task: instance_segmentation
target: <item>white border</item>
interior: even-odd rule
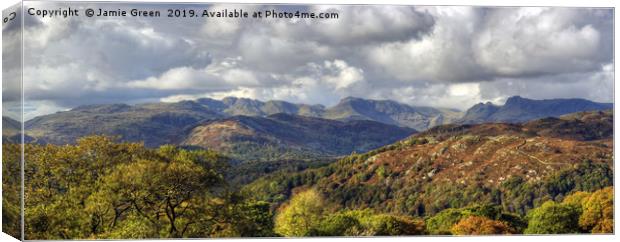
[[[606,0],[523,0],[519,1],[515,0],[438,0],[382,0],[359,1],[345,0],[235,0],[202,1],[198,0],[190,1],[168,0],[152,0],[148,2],[202,2],[206,3],[210,2],[231,3],[281,3],[304,4],[386,4],[409,5],[461,5],[484,6],[552,6],[585,7],[611,7],[615,8],[618,4],[614,1]],[[383,237],[361,238],[315,238],[291,239],[291,241],[370,241],[377,242],[392,241],[423,241],[436,242],[451,241],[468,242],[472,241],[495,242],[498,240],[505,241],[543,241],[547,242],[558,241],[617,241],[618,234],[613,235],[561,235],[539,236],[489,236],[467,237]],[[253,239],[209,239],[191,240],[194,241],[223,241],[238,242],[251,240],[270,241],[281,241],[284,239]],[[10,0],[8,1],[0,1],[0,8],[5,9],[19,2]],[[615,37],[618,27],[615,23],[615,10],[614,13],[614,61],[618,51],[615,47],[617,42]],[[18,241],[13,238],[3,233],[0,233],[0,241]],[[106,0],[109,2],[143,2],[145,1],[125,0]],[[620,122],[616,117],[614,120],[614,129],[616,131]],[[614,184],[618,184],[618,175],[614,172]],[[619,230],[619,222],[615,221],[615,228],[616,234]],[[614,136],[614,143],[618,144],[620,136]],[[618,97],[614,91],[614,103],[618,103]],[[618,151],[618,146],[614,144],[614,151],[615,155]],[[618,113],[619,109],[617,105],[614,105],[615,108],[614,113]],[[614,218],[618,218],[618,212],[620,209],[616,209]],[[618,199],[615,199],[615,208],[619,208],[618,204]],[[160,240],[140,240],[149,242],[162,241]],[[615,197],[618,198],[618,190],[616,187],[615,192]],[[163,240],[166,241],[177,241],[175,240]],[[1,104],[1,93],[0,95],[0,106]],[[0,37],[0,47],[2,42]],[[2,59],[0,54],[0,63]],[[0,72],[2,68],[0,64]]]

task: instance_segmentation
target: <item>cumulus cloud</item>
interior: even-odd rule
[[[437,23],[432,33],[419,40],[413,39],[407,42],[390,43],[369,48],[368,59],[377,66],[381,67],[387,74],[404,81],[412,81],[427,80],[445,82],[492,81],[502,77],[523,77],[551,75],[565,73],[591,71],[597,69],[601,64],[611,61],[611,50],[607,45],[614,40],[606,33],[611,32],[611,27],[606,23],[583,23],[584,17],[601,15],[600,10],[557,8],[508,8],[486,9],[466,7],[447,7],[430,9],[437,18]]]
[[[74,18],[51,18],[43,19],[25,15],[29,23],[24,32],[24,86],[26,98],[30,100],[44,100],[55,101],[61,106],[74,106],[80,104],[89,104],[93,101],[113,102],[118,98],[119,88],[121,93],[130,95],[119,101],[125,102],[137,98],[132,96],[142,96],[147,93],[133,93],[122,89],[129,81],[157,76],[176,68],[185,67],[197,68],[207,66],[211,61],[211,57],[206,50],[197,47],[187,40],[173,32],[156,31],[152,23],[136,21],[124,18],[104,18],[97,20]],[[39,3],[34,7],[51,7],[55,4],[60,5],[64,3]],[[96,95],[101,99],[91,99]]]
[[[437,22],[432,32],[421,39],[414,39],[404,42],[392,42],[368,47],[367,58],[370,64],[383,71],[385,75],[407,82],[424,80],[433,81],[465,81],[481,77],[484,73],[472,58],[471,37],[475,32],[480,18],[480,10],[468,7],[447,7],[428,10],[434,12]]]
[[[393,97],[398,100],[401,100],[407,103],[415,103],[422,106],[443,107],[449,107],[453,108],[458,107],[470,107],[481,101],[481,91],[479,83],[459,83],[455,84],[445,83],[434,83],[425,86],[417,87],[410,86],[402,89],[390,89],[378,90],[375,95],[379,97]]]
[[[609,9],[567,8],[482,8],[478,7],[424,6],[254,5],[207,5],[208,10],[241,9],[248,12],[265,10],[339,13],[339,19],[254,19],[214,18],[168,19],[90,18],[45,19],[27,18],[24,86],[28,100],[46,105],[34,113],[41,114],[73,107],[81,104],[158,101],[175,101],[205,97],[239,96],[264,100],[276,99],[313,104],[331,105],[346,96],[394,100],[408,104],[465,109],[478,102],[489,101],[500,103],[511,95],[539,98],[579,97],[608,102],[613,100],[613,11]],[[128,7],[122,3],[71,3],[74,7],[83,8],[104,4],[111,9]],[[52,9],[65,3],[51,2],[37,3],[36,7]],[[165,13],[169,5],[155,4],[150,7]]]
[[[599,69],[589,72],[556,75],[552,77],[543,77],[527,79],[504,78],[493,82],[481,83],[481,99],[499,99],[501,103],[510,96],[519,95],[530,98],[537,99],[564,98],[583,98],[600,102],[613,102],[614,78],[614,70],[612,64],[601,65]]]
[[[238,57],[224,60],[218,63],[210,64],[203,68],[196,68],[189,66],[177,67],[169,70],[156,77],[150,77],[140,80],[132,80],[127,83],[127,87],[132,88],[138,88],[162,90],[193,90],[197,91],[214,90],[216,91],[225,88],[231,88],[237,86],[256,86],[260,85],[259,81],[252,71],[240,68],[237,62],[242,59]]]
[[[339,60],[332,61],[325,61],[322,66],[310,62],[309,66],[313,72],[314,77],[323,83],[320,84],[335,88],[335,90],[342,90],[348,88],[353,85],[364,80],[363,71],[362,69],[357,68],[349,66],[345,61]]]
[[[610,42],[611,38],[602,40],[601,31],[610,31],[610,29],[604,29],[591,23],[580,23],[583,16],[583,10],[562,8],[525,8],[517,10],[499,9],[490,13],[482,28],[474,39],[473,47],[475,55],[474,57],[482,67],[487,69],[495,75],[510,76],[536,75],[588,71],[598,68],[601,61],[610,59],[611,50],[603,48],[603,42]]]
[[[21,60],[22,41],[20,30],[20,21],[13,20],[2,24],[2,32],[2,49],[2,90],[3,112],[15,119],[19,120],[20,115],[14,111],[21,105],[21,91],[20,87],[21,71]],[[11,17],[10,13],[19,8],[19,4],[3,11],[3,17],[9,18]]]
[[[282,83],[271,86],[257,85],[245,83],[240,83],[231,87],[229,90],[209,92],[195,95],[172,95],[161,99],[162,101],[171,102],[187,99],[195,99],[203,97],[207,97],[219,99],[229,96],[233,96],[263,100],[288,100],[293,102],[306,103],[316,103],[316,100],[323,100],[323,103],[327,103],[331,104],[336,102],[339,96],[347,96],[352,95],[352,90],[366,90],[365,76],[362,69],[350,65],[346,62],[342,60],[334,60],[321,63],[310,63],[295,70],[290,74],[278,75],[271,75],[274,82]],[[228,73],[231,70],[223,70]],[[243,80],[252,79],[250,78],[244,78]]]
[[[419,37],[429,32],[432,28],[435,21],[432,15],[425,11],[421,11],[413,7],[390,6],[380,5],[369,7],[353,6],[321,5],[309,6],[309,11],[320,12],[332,12],[339,13],[340,17],[336,20],[316,21],[311,20],[301,21],[276,22],[273,27],[277,36],[296,39],[311,40],[330,45],[342,45],[346,46],[355,45],[366,45],[373,43],[404,41]]]

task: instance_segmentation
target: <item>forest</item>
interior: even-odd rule
[[[343,190],[325,180],[337,178],[339,168],[373,152],[348,156],[334,163],[317,165],[275,172],[246,185],[236,183],[236,179],[230,179],[231,164],[228,158],[210,150],[187,150],[169,145],[149,149],[139,143],[120,142],[108,136],[90,136],[79,139],[76,145],[24,144],[25,162],[25,239],[103,239],[156,238],[346,236],[403,235],[445,235],[613,233],[613,170],[604,164],[585,161],[573,167],[560,170],[555,174],[539,182],[530,182],[516,176],[503,182],[499,189],[475,185],[462,187],[455,184],[447,184],[432,191],[414,184],[400,184],[411,191],[408,196],[392,196],[389,190],[395,187],[365,186]],[[15,161],[19,159],[19,144],[3,144],[3,190],[3,210],[4,230],[14,236],[19,236],[19,198],[11,195],[19,191],[19,167]],[[387,200],[394,200],[387,204],[401,204],[381,209]],[[385,170],[374,175],[390,177]]]

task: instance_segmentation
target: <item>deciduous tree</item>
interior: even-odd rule
[[[529,234],[561,234],[576,233],[581,232],[578,223],[580,214],[580,210],[577,206],[566,204],[560,204],[552,201],[548,201],[541,206],[530,211],[528,214],[529,221],[528,226],[524,233]]]
[[[613,233],[614,220],[614,198],[613,187],[607,187],[597,191],[587,198],[583,199],[582,208],[583,212],[579,219],[579,224],[581,228],[587,231],[591,231],[593,233]]]
[[[313,189],[309,189],[293,196],[288,204],[283,205],[276,217],[275,224],[275,232],[281,235],[292,237],[307,236],[315,232],[315,228],[319,224],[325,210],[326,203],[320,193]]]
[[[505,222],[494,220],[485,217],[477,216],[470,216],[466,218],[461,220],[453,226],[451,230],[453,235],[482,235],[505,234],[511,234],[515,233],[514,229],[510,228]]]

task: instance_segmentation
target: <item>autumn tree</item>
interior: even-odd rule
[[[514,229],[504,222],[490,219],[485,217],[477,216],[470,216],[463,219],[453,226],[451,230],[452,234],[457,235],[482,235],[511,234],[515,233]]]
[[[399,216],[388,214],[381,214],[379,215],[373,216],[371,226],[372,235],[384,236],[407,235],[420,235],[425,234],[425,226],[424,222],[420,219],[416,219],[406,216]]]
[[[562,200],[562,204],[572,205],[580,208],[578,209],[582,209],[582,205],[584,201],[592,195],[592,194],[588,192],[578,191],[568,195]]]
[[[614,203],[613,199],[614,194],[613,187],[606,187],[606,188],[593,192],[591,196],[583,199],[582,204],[582,209],[583,211],[579,219],[579,224],[581,228],[587,231],[591,231],[593,233],[613,233],[614,220]]]
[[[21,201],[20,194],[21,178],[20,174],[21,152],[21,145],[13,143],[8,140],[3,139],[2,150],[2,231],[16,238],[21,238],[21,212],[20,205]]]
[[[131,162],[134,156],[141,156],[146,149],[140,144],[120,143],[115,143],[113,138],[101,136],[92,136],[79,139],[76,145],[61,146],[28,144],[24,145],[25,159],[25,196],[29,199],[25,199],[25,230],[26,239],[58,239],[87,238],[91,237],[93,230],[91,214],[85,209],[86,201],[92,192],[99,177],[105,175],[117,164]]]
[[[196,237],[208,237],[213,230],[203,228],[214,228],[222,221],[215,217],[222,215],[214,210],[210,202],[220,196],[216,191],[223,187],[223,176],[227,163],[226,159],[211,151],[199,150],[188,151],[171,146],[163,146],[158,149],[147,149],[142,144],[130,143],[117,143],[113,138],[102,136],[92,136],[79,139],[75,145],[56,146],[50,145],[26,144],[24,149],[26,154],[25,209],[25,222],[26,239],[80,239],[115,238]]]

